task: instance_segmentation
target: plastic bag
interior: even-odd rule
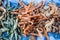
[[[36,40],[46,40],[46,37],[44,35],[41,39],[38,35],[36,38]]]
[[[6,6],[8,3],[9,2],[11,7],[15,7],[13,8],[18,7],[18,0],[3,0],[3,6]]]
[[[50,32],[49,31],[48,35],[50,39],[51,40],[56,40],[56,33]]]
[[[21,38],[21,40],[29,40],[30,39],[30,35],[28,35],[25,37],[22,33]]]
[[[60,34],[57,34],[58,38],[57,36],[57,40],[60,40]]]
[[[11,6],[16,7],[18,6],[18,0],[4,0],[3,3],[4,7],[6,5],[8,1],[10,2]],[[39,3],[44,0],[22,0],[23,3],[27,4],[31,2],[35,2],[33,3],[37,4]],[[60,0],[46,0],[46,6],[49,2],[53,2],[57,4],[57,6],[59,6],[60,8]]]

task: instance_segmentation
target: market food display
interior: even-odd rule
[[[12,33],[8,35],[11,35],[11,38],[14,37],[12,35],[14,35],[14,33],[16,38],[18,38],[16,37],[16,33],[18,37],[18,33],[17,33],[18,31],[17,31],[18,29],[21,30],[20,34],[24,34],[25,38],[27,35],[38,36],[42,38],[43,35],[45,35],[47,39],[47,40],[49,40],[49,37],[48,37],[48,32],[55,32],[55,33],[60,33],[60,8],[54,3],[51,2],[48,5],[45,5],[45,2],[46,0],[44,2],[39,3],[38,5],[36,5],[32,2],[27,5],[25,5],[21,0],[19,0],[19,4],[20,4],[21,8],[18,8],[18,9],[12,10],[11,12],[9,9],[8,9],[9,7],[7,9],[4,7],[3,6],[0,6],[0,11],[2,11],[2,13],[0,17],[1,23],[0,23],[2,25],[3,28],[7,28],[5,30],[8,30],[9,33]],[[4,25],[7,24],[7,26],[4,26]],[[0,29],[3,30],[1,28]],[[3,21],[6,21],[6,22]],[[13,15],[15,15],[13,16]],[[15,22],[15,21],[17,21]],[[12,22],[14,22],[12,23]],[[14,28],[12,29],[12,28]],[[16,40],[18,40],[16,39]],[[0,3],[1,4],[1,3]],[[9,16],[8,16],[9,15]],[[7,22],[7,23],[6,22]],[[2,23],[3,23],[3,24]],[[5,24],[4,23],[5,23]],[[14,24],[15,23],[15,24]],[[4,25],[3,25],[4,24]],[[4,27],[3,26],[4,26]],[[9,29],[9,30],[8,29]],[[10,30],[11,30],[11,31]],[[2,31],[3,32],[3,31]]]

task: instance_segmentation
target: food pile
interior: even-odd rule
[[[2,12],[2,14],[0,14],[0,20],[1,20],[1,22],[3,22],[3,24],[2,23],[0,23],[1,26],[0,27],[1,27],[0,29],[2,29],[2,27],[4,28],[7,28],[7,29],[5,29],[7,31],[8,30],[8,32],[11,33],[9,35],[11,35],[11,38],[13,37],[12,35],[14,35],[15,34],[15,36],[17,38],[18,35],[17,31],[18,29],[21,30],[20,34],[24,34],[24,36],[26,36],[30,34],[30,35],[33,35],[33,36],[39,36],[42,37],[44,35],[46,36],[47,40],[49,40],[49,37],[48,37],[48,32],[55,32],[55,33],[60,33],[60,8],[59,7],[57,7],[57,5],[54,3],[51,2],[51,3],[49,3],[48,5],[45,5],[45,1],[38,4],[38,5],[36,5],[32,2],[27,5],[26,5],[23,2],[21,2],[21,0],[19,0],[19,4],[20,4],[21,8],[20,8],[10,11],[8,8],[7,9],[2,6],[0,6],[0,10]],[[4,22],[6,24],[7,21],[7,26],[4,26],[4,27],[2,25],[4,25]],[[11,22],[13,22],[12,24]],[[17,33],[17,36],[16,36]],[[8,15],[10,15],[8,16]],[[13,16],[13,15],[15,15]],[[17,21],[15,22],[15,21]],[[14,23],[16,23],[14,24]],[[12,28],[14,28],[12,29]],[[0,3],[1,4],[1,3]],[[6,21],[6,22],[5,22]],[[10,26],[11,25],[11,26]],[[2,27],[1,27],[2,26]],[[8,26],[9,26],[9,27]],[[8,29],[9,29],[9,30]],[[11,31],[10,30],[11,30]],[[16,40],[17,40],[17,39]]]
[[[48,32],[53,32],[60,33],[60,13],[59,9],[56,5],[55,3],[49,3],[48,5],[44,6],[44,2],[39,3],[38,5],[34,5],[34,3],[32,3],[32,2],[27,5],[23,4],[20,0],[19,2],[21,6],[21,8],[13,11],[12,14],[16,14],[18,16],[15,16],[19,19],[19,23],[17,24],[19,24],[21,28],[22,34],[26,35],[25,36],[29,34],[33,35],[36,34],[39,34],[40,31],[40,34],[42,34],[46,36],[48,40]],[[39,36],[37,35],[36,35],[34,36]],[[33,34],[31,33],[35,33]],[[43,35],[39,35],[41,36]]]

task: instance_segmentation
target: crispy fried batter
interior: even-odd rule
[[[56,32],[55,30],[51,30],[56,28],[56,30],[60,30],[60,27],[59,24],[57,24],[58,23],[58,21],[60,22],[59,20],[60,20],[60,19],[58,19],[58,18],[60,18],[60,14],[59,14],[58,7],[54,3],[49,3],[49,5],[47,7],[45,7],[45,9],[44,9],[44,3],[40,3],[40,4],[38,4],[38,6],[34,6],[32,2],[29,5],[26,5],[25,7],[23,3],[22,4],[20,3],[23,8],[20,8],[20,9],[13,11],[12,14],[18,14],[17,18],[19,19],[19,24],[20,24],[20,26],[22,28],[22,32],[23,34],[28,35],[29,34],[38,36],[39,33],[40,37],[42,37],[42,34],[44,34],[46,36],[47,40],[49,40],[49,37],[48,37],[48,32],[54,32],[54,31]],[[51,29],[49,31],[46,30]],[[58,20],[55,19],[57,18]],[[55,26],[54,28],[53,26]],[[38,29],[37,31],[36,29]],[[59,27],[59,29],[58,28]],[[56,22],[57,21],[57,22]],[[58,25],[58,26],[57,25]]]

